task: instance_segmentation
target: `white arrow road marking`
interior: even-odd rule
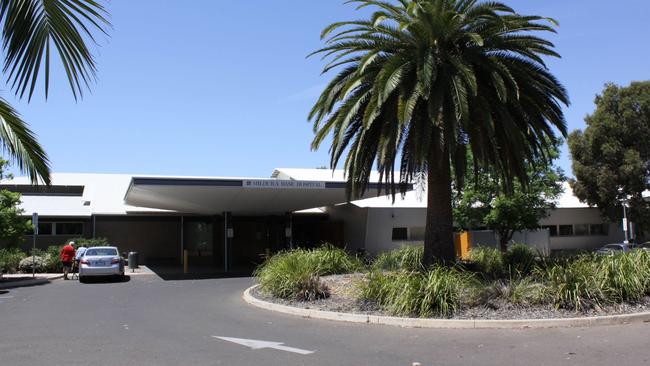
[[[285,346],[280,342],[274,342],[248,339],[214,336],[211,337],[218,339],[242,345],[250,348],[254,350],[261,349],[273,349],[305,355],[311,354],[316,351],[311,351],[302,349]]]

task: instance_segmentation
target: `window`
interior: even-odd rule
[[[591,224],[590,227],[590,233],[591,235],[604,236],[608,235],[608,231],[609,225],[605,224]]]
[[[38,225],[38,235],[52,235],[53,233],[53,223],[43,222],[39,222]]]
[[[576,224],[574,227],[574,235],[579,236],[585,236],[589,235],[589,225],[587,224]]]
[[[573,225],[559,225],[559,235],[562,236],[572,236],[573,234]]]
[[[56,223],[56,235],[83,235],[83,223]]]
[[[92,249],[88,249],[85,253],[84,256],[117,256],[118,254],[116,249],[114,248],[96,248]]]
[[[552,236],[558,236],[557,226],[555,225],[545,225],[547,226],[542,226],[542,229],[548,229],[549,231],[549,235]]]
[[[408,232],[407,228],[403,227],[397,227],[392,229],[392,240],[395,241],[406,241],[408,238]]]

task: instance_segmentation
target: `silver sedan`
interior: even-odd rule
[[[79,266],[79,280],[81,282],[88,277],[93,276],[118,276],[123,279],[124,275],[124,261],[120,256],[117,247],[90,247],[80,259]]]

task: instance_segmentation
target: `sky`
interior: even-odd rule
[[[324,62],[317,57],[305,57],[322,45],[319,34],[326,25],[336,21],[356,19],[365,15],[339,0],[256,0],[242,1],[208,0],[177,1],[143,0],[134,1],[114,0],[106,3],[112,25],[109,36],[100,36],[95,47],[99,78],[82,100],[75,101],[62,71],[54,67],[49,99],[37,94],[30,102],[16,98],[6,83],[0,92],[21,114],[38,136],[50,158],[53,172],[154,174],[170,175],[268,177],[275,167],[312,168],[329,165],[328,146],[312,152],[310,145],[313,135],[312,126],[307,120],[308,112],[331,75],[320,75]],[[627,86],[632,81],[650,79],[650,50],[648,46],[650,3],[646,0],[620,0],[616,2],[601,0],[503,0],[519,12],[553,17],[560,22],[559,34],[550,36],[563,59],[549,61],[549,68],[569,90],[571,104],[565,111],[569,131],[584,128],[584,117],[594,110],[594,98],[608,81]],[[566,147],[558,164],[570,175],[571,163]]]

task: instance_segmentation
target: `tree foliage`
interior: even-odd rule
[[[495,231],[499,236],[502,251],[507,250],[507,245],[516,231],[539,229],[539,221],[543,218],[548,216],[550,209],[554,208],[557,200],[563,191],[562,182],[566,180],[562,170],[552,164],[544,164],[540,161],[527,164],[528,185],[524,185],[519,182],[515,182],[511,190],[506,190],[497,175],[490,169],[485,168],[470,172],[468,182],[462,190],[456,190],[454,202],[454,216],[455,222],[461,229],[468,230],[486,227]],[[559,157],[559,140],[550,157],[554,160]]]
[[[4,247],[16,247],[24,240],[23,235],[33,228],[30,221],[22,217],[23,211],[19,206],[21,194],[5,189],[0,189],[0,244]],[[11,175],[4,174],[9,162],[0,158],[0,180],[11,179]]]
[[[508,190],[517,179],[526,184],[528,179],[526,161],[547,161],[554,145],[556,130],[564,135],[566,129],[561,104],[569,104],[565,89],[547,69],[544,58],[558,56],[552,43],[538,36],[541,32],[555,32],[555,21],[544,17],[522,15],[503,3],[472,0],[401,0],[397,1],[351,0],[360,7],[375,10],[368,19],[334,23],[321,32],[326,46],[315,52],[330,60],[323,72],[338,71],[315,104],[309,116],[313,123],[315,136],[312,146],[315,150],[331,135],[330,153],[332,169],[343,159],[351,198],[365,193],[371,172],[376,167],[387,190],[393,195],[419,173],[428,173],[428,205],[423,262],[428,266],[434,259],[453,260],[451,167],[454,166],[455,180],[462,186],[467,168],[467,155],[470,151],[478,167],[490,167]]]
[[[596,110],[585,119],[587,126],[584,131],[576,130],[569,137],[569,146],[573,161],[572,166],[575,177],[571,182],[575,195],[582,201],[597,206],[604,216],[615,222],[622,218],[622,199],[629,199],[630,217],[640,231],[647,231],[650,227],[650,206],[643,199],[642,193],[650,187],[650,102],[650,81],[633,83],[627,88],[607,83],[602,93],[595,98]]]

